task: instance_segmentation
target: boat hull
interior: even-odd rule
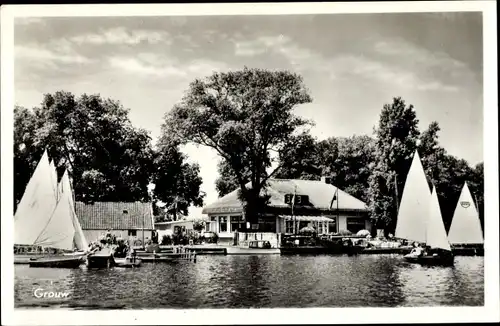
[[[403,257],[407,262],[421,264],[419,265],[432,266],[453,266],[454,264],[454,257],[452,256],[419,256],[421,257],[415,256],[411,256],[407,255]]]
[[[137,259],[133,260],[126,258],[114,258],[115,266],[115,267],[126,268],[135,268],[140,267],[142,262],[141,259]]]
[[[102,248],[101,250],[92,253],[87,256],[87,268],[109,268],[114,266],[115,264],[114,256],[114,252],[113,248]]]
[[[455,256],[484,256],[484,248],[482,247],[452,247],[452,251]]]
[[[78,268],[84,263],[83,257],[72,257],[65,256],[61,257],[57,257],[34,259],[29,262],[29,266],[35,268]]]

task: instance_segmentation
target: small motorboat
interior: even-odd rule
[[[48,268],[79,268],[84,262],[84,256],[76,256],[78,257],[70,256],[51,256],[53,257],[37,258],[32,258],[29,262],[29,267]]]
[[[128,268],[135,268],[140,266],[142,261],[141,260],[141,259],[134,257],[126,257],[124,258],[115,258],[114,257],[115,267]]]

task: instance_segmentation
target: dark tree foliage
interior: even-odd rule
[[[187,158],[180,150],[179,143],[174,141],[169,137],[162,136],[159,141],[156,150],[154,162],[155,169],[152,175],[152,180],[155,185],[154,193],[155,199],[165,204],[164,214],[166,218],[170,220],[176,220],[179,213],[187,216],[189,206],[192,205],[200,207],[203,205],[204,194],[199,191],[202,184],[202,180],[199,174],[200,169],[198,164],[191,164],[186,162]]]
[[[219,176],[216,180],[215,184],[219,197],[222,197],[227,194],[235,190],[239,189],[239,185],[238,180],[230,165],[224,160],[219,161],[217,168]],[[244,182],[246,183],[250,181],[249,174],[250,174],[247,169],[243,174]]]
[[[103,98],[99,95],[90,95],[84,94],[77,98],[69,92],[60,91],[53,94],[45,94],[41,105],[32,109],[16,107],[14,111],[14,179],[15,205],[21,198],[25,188],[45,148],[57,168],[60,176],[65,169],[69,170],[73,183],[76,200],[85,202],[102,201],[148,201],[152,199],[147,187],[155,175],[162,175],[164,171],[173,168],[164,162],[165,152],[153,150],[148,132],[132,125],[128,117],[128,111],[117,101]],[[173,183],[176,188],[185,190],[191,194],[199,188],[199,180],[197,167],[191,169],[176,161],[175,164],[183,166],[182,173],[177,174]],[[181,196],[200,205],[198,198],[180,193]],[[164,185],[159,183],[158,190],[165,192]],[[179,186],[184,182],[191,183]]]
[[[285,71],[272,71],[246,68],[239,71],[220,73],[214,73],[203,80],[197,79],[191,83],[182,101],[165,115],[164,132],[178,136],[180,140],[207,146],[215,149],[231,168],[238,182],[240,199],[244,202],[246,220],[254,223],[264,208],[260,195],[267,181],[274,173],[264,173],[271,166],[273,159],[270,152],[283,153],[291,146],[290,140],[299,128],[306,126],[308,122],[293,114],[293,109],[298,105],[311,102],[311,98],[299,75]],[[248,172],[250,187],[246,187]]]

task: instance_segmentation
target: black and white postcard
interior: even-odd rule
[[[2,6],[2,324],[219,324],[449,322],[499,321],[498,127],[496,5],[493,1],[387,2],[75,5]]]

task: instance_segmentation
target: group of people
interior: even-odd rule
[[[98,251],[106,247],[114,247],[115,256],[118,257],[135,256],[136,253],[134,249],[129,243],[129,241],[125,240],[120,236],[118,237],[112,233],[111,229],[107,229],[107,231],[101,235],[100,240],[89,243],[89,248],[88,250],[90,253]]]
[[[416,242],[413,244],[414,246],[410,253],[411,256],[420,257],[427,255],[427,248],[425,245],[424,247],[419,243]]]

